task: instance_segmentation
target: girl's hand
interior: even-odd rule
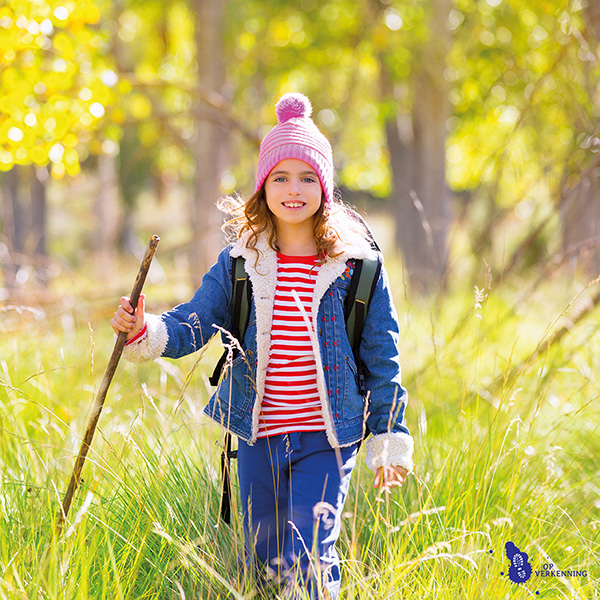
[[[111,326],[116,334],[122,331],[128,333],[127,340],[131,339],[143,328],[145,321],[145,295],[141,294],[134,314],[128,297],[122,297],[120,300],[120,305],[110,321]]]
[[[388,466],[386,467],[379,467],[377,470],[373,487],[381,489],[388,493],[390,492],[392,488],[401,486],[404,482],[409,472],[402,466]]]

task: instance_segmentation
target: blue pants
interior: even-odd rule
[[[333,449],[327,440],[325,432],[297,432],[258,439],[252,447],[240,439],[238,450],[238,468],[247,556],[252,563],[265,569],[267,576],[285,577],[288,582],[297,583],[309,591],[310,598],[317,598],[318,578],[333,600],[338,597],[340,582],[339,560],[334,544],[339,536],[343,506],[348,492],[351,473],[356,462],[357,446]]]

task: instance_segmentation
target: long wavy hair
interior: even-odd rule
[[[246,245],[256,251],[258,261],[259,253],[256,244],[260,235],[265,234],[269,245],[273,250],[277,251],[277,231],[275,218],[267,204],[264,184],[245,202],[239,195],[223,197],[217,204],[218,208],[229,216],[222,228],[229,239],[238,239],[247,234]],[[320,262],[324,262],[329,257],[339,256],[343,252],[344,242],[341,232],[348,231],[348,227],[366,237],[364,228],[350,215],[351,208],[345,206],[338,196],[331,205],[327,206],[322,196],[320,207],[314,217],[313,230]]]

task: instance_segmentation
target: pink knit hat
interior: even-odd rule
[[[317,127],[311,118],[312,108],[310,101],[306,96],[296,93],[287,93],[281,97],[276,106],[276,112],[278,123],[262,140],[257,168],[256,185],[255,191],[258,191],[272,169],[283,160],[292,158],[301,160],[309,164],[317,172],[327,205],[332,203],[333,197],[333,176],[334,172],[332,150],[330,143]]]

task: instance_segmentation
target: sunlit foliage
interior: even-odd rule
[[[9,170],[15,165],[51,165],[53,176],[76,175],[80,169],[80,163],[91,153],[114,152],[119,133],[110,123],[119,121],[118,78],[109,52],[110,32],[102,23],[102,15],[108,3],[101,0],[53,1],[23,2],[19,0],[8,0],[0,10],[0,78],[2,93],[0,100],[0,170]]]

